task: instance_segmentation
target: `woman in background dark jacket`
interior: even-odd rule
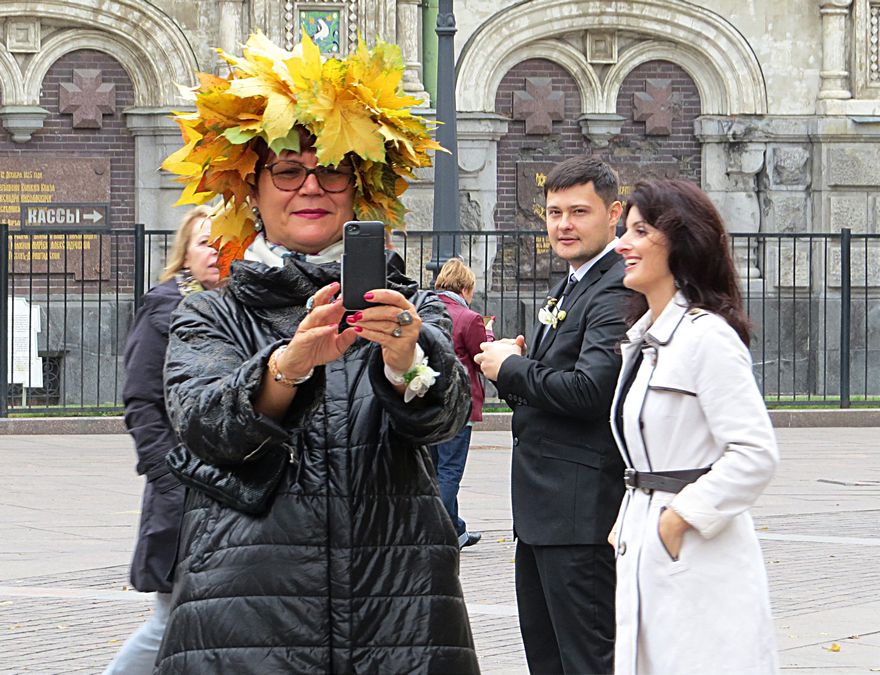
[[[167,265],[158,284],[146,294],[128,335],[124,357],[126,380],[123,390],[125,424],[134,441],[138,457],[137,473],[146,477],[138,538],[130,570],[130,584],[140,592],[156,592],[153,615],[128,639],[106,671],[105,675],[151,673],[164,631],[170,604],[171,583],[168,579],[174,560],[178,530],[183,510],[184,488],[169,471],[165,456],[178,443],[166,412],[162,376],[171,314],[183,298],[191,292],[216,286],[219,280],[216,251],[208,245],[210,223],[208,207],[196,207],[185,215],[176,235]]]
[[[453,343],[456,355],[467,371],[470,383],[471,397],[471,415],[468,423],[452,440],[431,447],[442,500],[456,530],[460,549],[480,542],[481,533],[467,530],[466,522],[459,516],[457,497],[469,449],[473,422],[482,420],[482,409],[485,397],[485,388],[482,375],[474,361],[474,356],[482,352],[480,344],[495,337],[491,330],[484,324],[483,317],[470,309],[476,281],[474,273],[460,259],[452,258],[444,264],[437,277],[435,288],[443,301],[453,321]]]

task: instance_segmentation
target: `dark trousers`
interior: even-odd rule
[[[431,446],[431,450],[438,481],[441,498],[446,509],[452,520],[457,535],[461,536],[466,530],[466,522],[459,517],[457,497],[461,480],[464,472],[471,437],[472,427],[468,424],[453,438],[445,443]]]
[[[534,675],[564,674],[569,675],[594,675],[612,673],[615,629],[615,568],[612,546],[605,545],[532,546],[519,540],[517,544],[515,573],[519,619],[529,670]]]

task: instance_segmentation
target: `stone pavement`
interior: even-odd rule
[[[150,613],[150,597],[127,589],[127,566],[136,530],[142,480],[134,474],[132,442],[120,435],[64,436],[0,436],[0,628],[0,673],[100,673],[124,640]],[[783,461],[778,476],[753,511],[768,566],[782,670],[812,673],[863,673],[880,671],[880,461],[876,429],[779,429]],[[471,528],[483,531],[483,542],[462,552],[461,574],[483,672],[510,675],[526,673],[515,608],[509,502],[509,433],[477,431],[462,488],[461,509]]]

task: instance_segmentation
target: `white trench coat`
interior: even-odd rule
[[[753,375],[750,353],[732,328],[718,315],[688,307],[685,298],[679,292],[653,324],[650,312],[634,325],[622,346],[623,365],[610,417],[616,440],[627,465],[641,472],[713,468],[679,493],[627,489],[616,524],[617,568],[615,674],[648,673],[657,675],[723,673],[774,673],[778,666],[764,561],[748,510],[768,484],[779,461],[774,432]],[[658,522],[662,507],[669,505],[693,527],[685,532],[678,560],[670,558],[658,535]],[[641,348],[644,358],[623,405],[623,440],[616,421],[620,392]]]

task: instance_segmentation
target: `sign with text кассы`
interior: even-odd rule
[[[92,228],[103,229],[109,227],[109,204],[94,204],[55,203],[51,204],[21,204],[21,232],[37,233],[47,230],[55,230]]]

